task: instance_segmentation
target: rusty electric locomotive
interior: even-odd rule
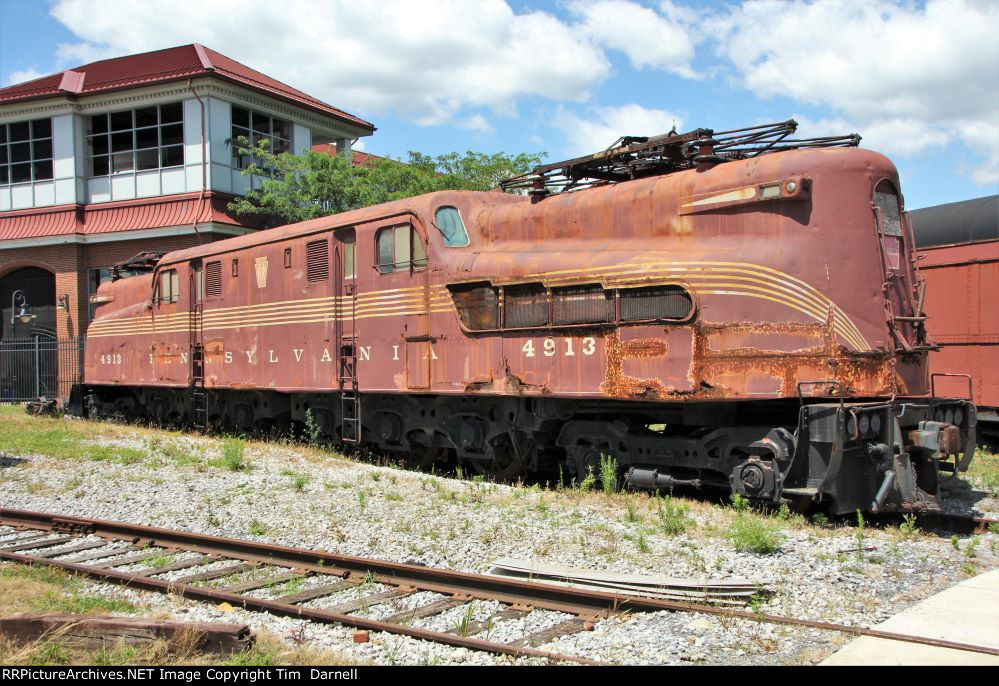
[[[705,129],[650,138],[625,138],[606,152],[542,167],[507,184],[523,192],[438,192],[173,252],[148,262],[148,271],[101,286],[86,345],[85,383],[74,391],[76,407],[90,416],[137,415],[167,423],[249,432],[307,422],[331,442],[364,445],[424,464],[443,460],[501,478],[553,470],[581,479],[611,454],[633,488],[721,487],[754,499],[804,506],[819,501],[835,512],[938,508],[938,472],[966,468],[974,442],[975,409],[967,400],[930,398],[921,285],[894,165],[880,154],[855,147],[859,137],[791,141],[794,121],[719,134]]]

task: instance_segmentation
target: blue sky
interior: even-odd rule
[[[804,136],[860,132],[864,145],[888,154],[899,167],[909,209],[997,193],[999,182],[999,3],[979,0],[878,1],[864,0],[685,2],[681,0],[365,0],[199,0],[0,0],[0,84],[6,85],[106,57],[199,42],[374,123],[379,130],[361,144],[369,152],[402,158],[409,149],[435,155],[451,151],[546,151],[553,160],[601,149],[621,135],[652,135],[666,131],[676,122],[681,131],[699,127],[722,130],[795,117]]]

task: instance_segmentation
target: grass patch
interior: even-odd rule
[[[669,535],[677,535],[685,532],[691,522],[688,515],[688,508],[684,505],[675,501],[671,496],[665,496],[658,499],[657,506],[657,513],[661,530]]]
[[[42,566],[30,566],[7,564],[0,567],[0,604],[3,614],[12,614],[20,612],[37,613],[53,612],[77,614],[103,614],[114,613],[131,614],[138,611],[137,607],[126,601],[93,594],[84,590],[82,581],[58,569]]]
[[[232,437],[228,437],[223,440],[223,463],[226,469],[233,472],[248,470],[249,464],[244,455],[245,443],[243,439]]]
[[[610,496],[617,492],[618,488],[618,467],[616,459],[613,456],[601,454],[600,459],[600,476],[601,484],[604,494]]]
[[[972,461],[966,474],[968,478],[985,488],[991,495],[999,495],[999,454],[993,453],[983,448],[977,448]]]
[[[739,511],[736,515],[728,532],[728,536],[737,550],[751,552],[761,555],[773,554],[778,551],[784,536],[776,522],[745,511]]]

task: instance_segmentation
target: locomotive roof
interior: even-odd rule
[[[505,203],[528,202],[528,197],[495,191],[460,191],[449,190],[430,193],[296,223],[263,230],[241,236],[168,253],[161,260],[160,265],[177,263],[196,258],[282,240],[338,227],[350,227],[355,225],[406,214],[428,217],[433,210],[443,205],[454,205],[466,210],[474,201],[481,209]]]
[[[993,240],[999,240],[999,194],[969,200],[930,207],[909,212],[917,247],[921,248]]]
[[[706,172],[689,170],[553,195],[537,203],[531,203],[529,197],[494,191],[441,191],[264,230],[166,254],[160,262],[162,266],[307,235],[339,227],[348,227],[412,213],[426,222],[441,205],[452,205],[460,208],[471,234],[474,225],[480,234],[503,235],[506,231],[496,231],[503,225],[521,222],[532,216],[543,215],[549,220],[595,222],[602,213],[594,211],[610,203],[629,202],[658,184],[665,184],[670,192],[685,194],[729,189],[746,183],[747,167],[763,174],[777,177],[812,174],[824,168],[868,170],[875,168],[895,171],[892,163],[881,154],[868,149],[839,147],[788,150],[751,159],[726,162]]]

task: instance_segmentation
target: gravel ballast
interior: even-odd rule
[[[999,566],[999,534],[954,537],[865,526],[860,538],[854,521],[818,526],[800,517],[767,517],[704,501],[672,500],[687,509],[682,533],[669,533],[655,497],[495,484],[415,472],[350,460],[297,445],[247,443],[244,453],[250,468],[231,472],[222,461],[222,440],[118,426],[92,442],[128,447],[146,456],[137,461],[59,459],[35,455],[7,456],[0,471],[3,507],[123,521],[475,572],[488,572],[490,561],[507,557],[618,572],[718,579],[737,577],[753,580],[771,593],[752,605],[762,612],[870,627],[916,602],[971,575]],[[538,648],[614,663],[675,664],[812,664],[834,651],[850,638],[834,633],[687,613],[628,614],[596,623],[595,629],[560,637]],[[354,643],[350,627],[325,626],[92,582],[88,586],[94,593],[121,598],[181,620],[239,622],[375,664],[485,664],[534,663],[375,632],[368,643]],[[496,623],[479,637],[506,643],[565,621],[567,614],[536,611]],[[777,529],[780,545],[771,555],[736,549],[730,534],[739,517]],[[485,621],[500,607],[479,601],[411,622],[412,626],[451,632],[463,622]],[[999,506],[994,494],[958,483],[949,511],[971,510],[995,517]],[[358,615],[378,619],[441,599],[434,594],[422,593],[362,609]],[[325,608],[355,598],[357,587],[305,603]],[[264,598],[282,595],[280,586],[252,592]],[[294,591],[320,583],[312,577]],[[383,589],[367,583],[365,594]]]

